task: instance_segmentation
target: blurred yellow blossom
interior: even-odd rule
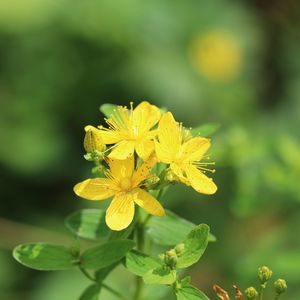
[[[214,32],[209,32],[204,35],[198,37],[192,42],[190,54],[192,64],[196,70],[204,76],[211,80],[220,81],[225,81],[233,79],[237,75],[241,68],[242,58],[242,51],[236,39],[228,33],[223,32],[213,31]]]
[[[129,110],[125,107],[119,105],[110,118],[106,119],[106,122],[109,126],[109,128],[100,127],[103,140],[105,144],[115,144],[113,147],[111,152],[108,156],[115,159],[125,159],[132,156],[135,149],[139,157],[146,160],[154,150],[154,144],[153,139],[158,131],[154,130],[151,130],[159,121],[161,114],[159,108],[145,101],[141,103],[134,109],[131,102],[131,109]]]
[[[110,158],[106,158],[109,168],[106,173],[106,178],[98,178],[88,179],[77,184],[74,188],[75,193],[81,197],[90,200],[103,200],[114,196],[112,201],[106,212],[106,223],[110,229],[119,231],[129,226],[133,219],[134,215],[134,204],[137,204],[150,214],[158,216],[164,216],[164,210],[160,203],[151,195],[140,187],[144,184],[145,180],[149,178],[151,169],[156,164],[156,159],[153,155],[136,170],[134,166],[134,155],[125,160],[118,160]]]
[[[204,158],[204,155],[210,147],[210,139],[199,137],[192,138],[187,141],[183,141],[183,129],[182,125],[175,121],[171,112],[167,112],[162,117],[159,123],[158,130],[158,141],[155,141],[155,148],[157,157],[159,161],[170,165],[170,169],[178,178],[182,182],[193,187],[197,192],[205,194],[213,194],[216,192],[217,188],[214,182],[203,173],[207,171],[214,171],[205,167],[212,163],[200,162],[200,160]]]

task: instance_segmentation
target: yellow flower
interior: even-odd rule
[[[241,68],[242,60],[242,53],[240,46],[234,37],[226,33],[215,31],[217,32],[209,32],[206,34],[195,39],[191,48],[191,61],[196,70],[211,80],[222,81],[228,81],[235,77]]]
[[[122,160],[132,156],[135,149],[139,157],[146,160],[154,150],[154,144],[153,139],[158,131],[154,130],[150,130],[158,123],[161,115],[160,111],[156,106],[152,105],[145,101],[140,103],[133,111],[132,102],[130,112],[126,107],[118,106],[110,118],[106,119],[106,123],[109,125],[109,129],[101,127],[102,138],[105,144],[116,144],[111,152],[108,156],[112,158]]]
[[[133,219],[134,215],[134,204],[137,204],[150,214],[158,216],[164,216],[164,210],[160,203],[151,195],[141,187],[143,183],[149,176],[152,168],[156,162],[156,159],[152,156],[137,169],[134,168],[134,156],[132,156],[125,160],[118,160],[107,158],[107,162],[109,166],[110,170],[107,171],[106,178],[100,178],[88,179],[77,184],[74,188],[75,193],[81,197],[90,200],[103,200],[108,198],[114,196],[112,201],[106,212],[106,222],[109,228],[119,231],[129,226]]]
[[[210,147],[210,140],[202,137],[197,137],[186,140],[188,141],[183,140],[183,130],[182,125],[177,123],[174,119],[173,114],[167,111],[162,117],[159,123],[158,130],[158,141],[155,141],[155,148],[157,157],[159,161],[170,165],[171,170],[179,179],[182,182],[193,187],[197,192],[205,194],[213,194],[216,192],[217,188],[214,182],[204,174],[205,171],[214,171],[204,167],[211,163],[200,162],[200,160],[204,158],[204,155]]]

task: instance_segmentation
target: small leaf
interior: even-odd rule
[[[147,225],[147,232],[155,243],[160,245],[171,246],[175,245],[182,242],[186,237],[190,231],[197,226],[193,223],[188,221],[180,217],[174,213],[166,209],[166,214],[163,218],[159,217],[151,217]],[[209,241],[214,241],[217,239],[210,233]]]
[[[156,268],[149,271],[143,276],[143,279],[146,284],[171,284],[175,282],[176,280],[176,270],[172,270],[169,268],[164,266],[162,267]]]
[[[205,224],[201,224],[201,225],[196,226],[188,235],[185,241],[183,242],[184,246],[184,250],[178,256],[177,267],[180,268],[185,268],[190,266],[198,261],[204,252],[207,246],[208,242],[209,230],[209,226]]]
[[[128,252],[125,258],[124,262],[124,266],[131,272],[136,275],[141,276],[145,275],[149,270],[162,266],[162,262],[158,259],[151,257],[136,250],[130,250],[132,251]]]
[[[112,114],[115,108],[116,110],[117,106],[118,105],[112,104],[111,104],[108,103],[104,104],[100,106],[100,110],[107,118],[111,117]]]
[[[135,246],[135,242],[131,240],[114,240],[116,241],[111,241],[103,244],[99,246],[94,247],[87,250],[81,255],[81,264],[84,268],[93,269],[97,269],[106,267],[118,261],[125,256],[127,252]]]
[[[108,238],[110,231],[105,222],[105,211],[100,209],[84,209],[73,213],[66,218],[65,223],[66,227],[72,232],[76,235],[82,238],[90,239],[95,240],[103,238]]]
[[[207,123],[196,127],[191,130],[192,131],[192,135],[195,136],[208,137],[215,133],[220,127],[220,124],[216,123]]]
[[[23,244],[18,246],[14,249],[13,254],[14,258],[20,263],[32,269],[49,271],[52,270],[63,270],[72,268],[74,265],[78,264],[79,260],[75,257],[70,248],[60,245],[55,245],[43,243],[36,243],[32,244]]]
[[[80,297],[79,300],[98,300],[99,298],[101,287],[99,285],[93,284],[88,287],[87,287],[83,293]]]
[[[209,300],[209,298],[202,292],[196,288],[190,285],[187,286],[183,287],[182,287],[177,290],[176,289],[176,294],[177,300]]]

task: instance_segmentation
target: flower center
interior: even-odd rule
[[[120,182],[120,186],[123,191],[127,191],[131,189],[132,185],[131,180],[129,177],[124,177]]]

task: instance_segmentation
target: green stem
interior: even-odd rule
[[[278,300],[280,296],[280,294],[276,294],[275,298],[274,299],[274,300]]]
[[[88,271],[81,266],[79,266],[80,271],[90,280],[94,282],[107,290],[122,300],[126,300],[126,298],[125,298],[118,292],[106,284],[102,282],[99,283],[92,275],[88,273]]]
[[[260,287],[259,294],[259,300],[262,300],[263,298],[263,292],[264,288],[262,284]]]

